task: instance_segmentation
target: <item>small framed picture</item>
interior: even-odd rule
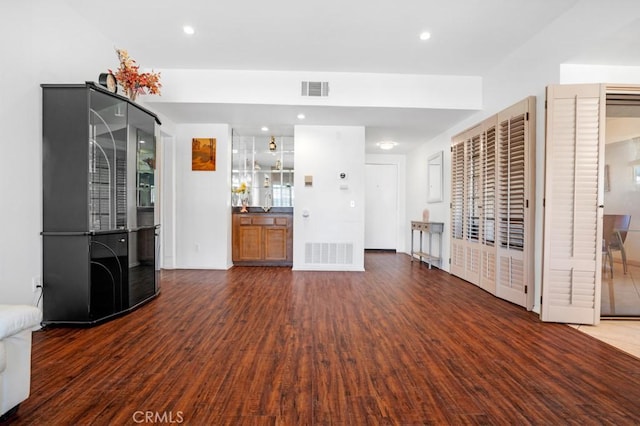
[[[192,171],[216,171],[216,138],[192,138]]]

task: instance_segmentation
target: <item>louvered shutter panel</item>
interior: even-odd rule
[[[465,279],[474,284],[480,284],[480,260],[481,256],[480,245],[480,210],[479,206],[481,181],[480,176],[481,170],[480,166],[481,162],[481,137],[478,129],[471,130],[471,136],[466,140],[465,163],[466,188],[465,197]]]
[[[525,171],[524,167],[525,155],[525,137],[524,133],[525,115],[521,114],[500,123],[499,174],[500,197],[498,214],[499,220],[499,241],[500,247],[522,251],[524,243],[525,181]]]
[[[483,162],[483,179],[482,202],[483,211],[482,228],[483,244],[490,246],[495,246],[495,204],[496,182],[495,176],[496,172],[496,150],[495,141],[496,137],[495,126],[492,126],[484,132],[482,152]]]
[[[589,324],[597,324],[600,320],[602,209],[602,180],[604,148],[605,85],[567,85],[547,87],[547,127],[544,249],[542,291],[542,321]]]
[[[454,140],[451,153],[452,170],[451,181],[451,273],[464,279],[464,269],[465,265],[464,254],[464,187],[465,183],[464,168],[464,140]]]
[[[482,237],[481,260],[481,269],[480,286],[493,294],[495,293],[496,267],[495,226],[496,162],[496,131],[495,124],[488,123],[488,128],[483,132],[481,152],[482,152],[482,208],[481,233]]]
[[[532,134],[532,124],[529,120],[530,110],[534,109],[533,98],[529,98],[498,114],[498,123],[497,145],[498,153],[498,174],[497,188],[498,192],[497,213],[497,278],[496,295],[511,302],[532,309],[532,298],[527,296],[530,287],[533,293],[533,265],[530,261],[533,246],[532,229],[533,214],[528,214],[528,202],[534,198],[534,179],[532,173],[535,155]]]
[[[467,197],[466,201],[467,213],[466,217],[467,235],[469,241],[477,242],[480,238],[480,215],[479,210],[480,188],[481,183],[480,179],[481,167],[480,168],[481,160],[481,134],[476,134],[468,140],[467,160],[465,163],[467,174]]]

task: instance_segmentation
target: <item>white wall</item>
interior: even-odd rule
[[[161,132],[157,146],[157,164],[160,164],[156,171],[158,174],[158,180],[160,189],[156,213],[159,216],[155,222],[161,225],[159,233],[160,259],[159,263],[161,268],[174,269],[176,265],[176,230],[175,226],[176,210],[177,205],[175,201],[176,193],[176,147],[175,138],[166,133]]]
[[[364,207],[365,185],[364,181],[365,169],[365,128],[357,126],[294,126],[295,145],[295,193],[293,259],[293,270],[364,270]],[[353,262],[349,264],[326,264],[310,263],[305,260],[305,247],[306,243],[326,243],[353,244]],[[304,183],[305,176],[313,176],[313,186],[307,188]],[[347,179],[343,182],[338,178],[341,172],[347,173]],[[344,182],[349,188],[343,189],[339,187]],[[308,217],[303,217],[303,212],[308,212]]]
[[[2,202],[0,221],[2,240],[0,247],[0,303],[34,303],[38,296],[32,291],[32,277],[41,277],[42,263],[41,235],[42,227],[42,108],[40,83],[82,83],[87,80],[95,81],[100,73],[118,65],[112,41],[108,40],[92,28],[61,0],[32,0],[23,2],[3,2],[0,30],[0,52],[3,59],[0,69],[0,90],[2,97],[0,104],[0,127],[2,131],[2,154],[0,158],[0,195]]]
[[[598,65],[576,64],[563,64],[560,68],[560,83],[565,84],[594,83],[592,82],[605,83],[640,84],[640,67],[636,66],[618,66]]]
[[[231,265],[231,185],[230,181],[231,129],[227,124],[184,124],[176,126],[175,147],[175,192],[172,196],[175,201],[175,210],[174,223],[170,225],[175,228],[175,249],[171,246],[164,249],[175,252],[175,267],[189,269],[228,269]],[[191,171],[191,146],[193,138],[216,138],[216,171]]]
[[[208,70],[162,69],[163,89],[162,97],[155,97],[153,102],[192,102],[301,105],[343,106],[464,109],[479,109],[482,101],[482,80],[476,76],[406,75],[393,74],[283,71]],[[329,81],[329,97],[301,97],[301,81]]]

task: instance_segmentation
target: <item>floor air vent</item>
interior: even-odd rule
[[[308,264],[353,264],[353,243],[306,243],[305,248],[305,263]]]
[[[301,96],[328,96],[329,88],[329,82],[319,82],[303,81],[301,84]]]

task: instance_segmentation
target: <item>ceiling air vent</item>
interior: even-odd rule
[[[301,84],[301,96],[328,96],[329,86],[328,82],[321,82],[303,81]]]

